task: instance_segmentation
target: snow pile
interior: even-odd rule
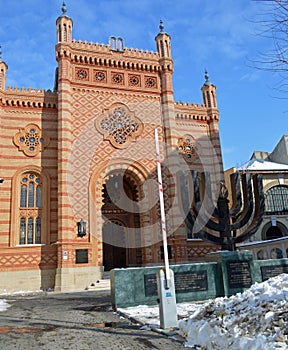
[[[10,305],[4,300],[0,300],[0,312],[3,311],[5,311]]]
[[[179,321],[179,332],[186,340],[185,346],[196,349],[215,350],[219,349],[244,350],[263,350],[288,349],[288,328],[287,324],[288,318],[288,274],[282,274],[262,283],[257,283],[247,290],[234,296],[221,298],[206,302],[198,307],[188,319]]]

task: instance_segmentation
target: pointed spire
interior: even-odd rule
[[[210,86],[211,84],[211,82],[209,80],[209,75],[206,69],[205,70],[205,81],[204,86]]]
[[[65,2],[63,0],[62,9],[62,16],[66,16],[67,9],[66,6]]]
[[[160,19],[160,26],[159,24],[160,33],[165,33],[164,29],[164,25],[162,19]]]
[[[2,57],[2,48],[0,44],[0,62],[4,62],[3,58]]]

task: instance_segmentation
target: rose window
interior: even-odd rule
[[[140,86],[140,81],[139,76],[135,75],[129,75],[129,85],[134,86]]]
[[[154,88],[158,85],[156,84],[157,82],[156,78],[152,77],[145,77],[145,87],[148,88]]]
[[[123,84],[123,79],[124,81],[123,74],[117,73],[116,73],[112,75],[112,82],[118,84]]]
[[[88,80],[88,70],[86,69],[76,68],[76,78],[79,79],[84,80]]]
[[[197,148],[195,145],[195,141],[191,136],[187,135],[186,134],[183,138],[179,138],[178,141],[178,149],[179,153],[183,155],[184,158],[188,161],[192,161],[196,156],[196,152]]]
[[[24,129],[20,129],[20,131],[14,136],[13,141],[16,146],[27,156],[36,156],[39,152],[43,151],[45,147],[47,147],[50,141],[49,137],[35,124],[28,124]]]
[[[95,79],[98,81],[104,81],[106,77],[105,73],[101,71],[97,71],[95,74]]]
[[[135,141],[138,136],[142,133],[143,126],[141,122],[138,118],[134,116],[134,113],[130,112],[126,106],[122,105],[118,105],[112,109],[105,112],[100,118],[96,120],[96,126],[97,130],[103,134],[105,140],[109,140],[112,145],[117,148],[123,148],[127,147],[130,141]]]

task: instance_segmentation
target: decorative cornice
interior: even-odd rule
[[[110,45],[88,42],[77,41],[73,40],[71,45],[66,43],[60,43],[56,45],[56,59],[67,58],[72,62],[83,64],[88,64],[96,66],[101,66],[143,71],[156,72],[160,71],[159,58],[159,54],[156,52],[146,50],[130,49],[126,48],[122,51],[117,51],[111,50]]]
[[[211,107],[210,109],[203,105],[191,103],[181,102],[176,102],[175,105],[175,115],[176,119],[187,120],[187,121],[192,120],[203,121],[218,120],[218,118],[219,120],[218,109],[214,108],[213,111],[213,116],[209,115],[212,113],[208,113],[208,110],[211,111]]]

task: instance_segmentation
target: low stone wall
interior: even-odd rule
[[[242,292],[256,282],[261,282],[282,273],[288,273],[288,259],[264,260],[253,260],[252,252],[248,251],[233,252],[224,251],[206,255],[209,262],[178,265],[171,265],[170,268],[174,271],[174,275],[176,298],[176,303],[185,302],[192,302],[205,300],[223,296],[230,296],[237,293]],[[154,305],[158,303],[156,272],[163,267],[151,267],[120,269],[110,270],[111,282],[112,307],[116,308],[127,307],[139,305]]]
[[[254,260],[254,268],[255,278],[256,282],[262,282],[268,279],[276,276],[283,273],[288,273],[288,259],[270,259],[268,260]]]
[[[157,294],[157,289],[156,272],[162,267],[156,267],[133,268],[123,269],[115,269],[110,271],[111,281],[111,286],[112,304],[114,308],[134,306],[143,304],[148,305],[157,304],[158,295]],[[217,297],[221,293],[222,283],[217,272],[217,263],[212,262],[210,263],[198,263],[178,265],[171,265],[170,267],[174,272],[175,289],[177,302],[196,301],[205,300]]]

